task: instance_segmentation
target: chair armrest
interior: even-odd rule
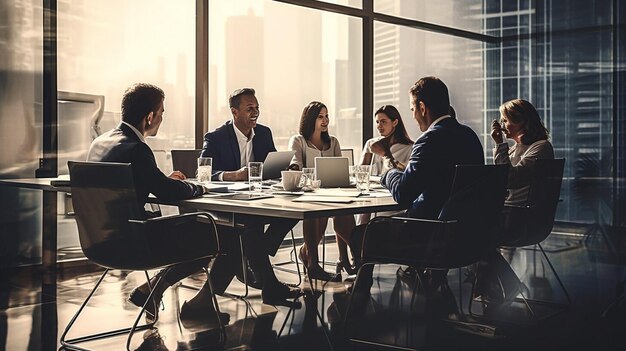
[[[151,218],[144,220],[137,220],[131,219],[127,221],[131,224],[142,226],[161,225],[165,225],[178,222],[198,219],[198,217],[206,218],[206,220],[200,222],[208,223],[212,225],[215,237],[215,243],[216,241],[218,256],[220,253],[220,246],[219,237],[217,233],[217,227],[214,219],[210,213],[206,212],[191,212],[193,213],[188,213],[176,215],[164,216]]]
[[[144,220],[139,220],[131,219],[127,221],[130,223],[143,224],[155,222],[170,221],[174,220],[185,219],[191,217],[203,216],[208,218],[210,222],[215,222],[211,214],[207,212],[194,212],[192,213],[187,213],[183,214],[166,216],[162,216],[151,218]]]
[[[449,224],[458,222],[458,220],[437,220],[423,219],[417,218],[401,217],[397,217],[395,216],[390,218],[397,220],[404,220],[409,221],[413,223],[419,222],[430,223]]]
[[[504,206],[505,210],[507,208],[511,208],[528,209],[532,208],[535,206],[529,205],[521,205],[505,204]]]

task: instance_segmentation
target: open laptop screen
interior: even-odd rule
[[[281,177],[281,171],[287,169],[295,152],[296,151],[291,150],[289,151],[282,151],[270,152],[267,156],[264,162],[263,167],[263,180],[272,179],[277,179]]]
[[[316,157],[315,160],[316,177],[321,181],[321,187],[325,188],[342,187],[350,187],[349,172],[349,159],[346,157]]]

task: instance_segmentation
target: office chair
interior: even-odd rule
[[[62,346],[67,349],[86,350],[76,344],[84,342],[128,333],[126,349],[130,351],[130,342],[135,331],[151,327],[156,321],[140,326],[138,324],[148,304],[152,302],[152,297],[155,290],[163,281],[160,277],[151,290],[132,327],[102,332],[66,340],[66,336],[110,270],[115,269],[144,271],[149,282],[147,270],[162,268],[168,269],[177,264],[216,256],[219,252],[219,243],[214,220],[209,214],[202,212],[147,219],[144,211],[138,204],[130,163],[82,162],[69,161],[72,197],[78,229],[80,245],[86,257],[91,261],[105,269],[96,284],[66,327],[60,339]],[[182,230],[180,227],[191,222],[200,222],[203,230]],[[221,338],[219,343],[224,343],[225,333],[224,328],[220,320]],[[214,294],[214,302],[219,322],[219,308]],[[207,271],[207,280],[210,285],[210,272]]]
[[[175,172],[177,170],[182,172],[188,178],[196,178],[197,164],[197,160],[201,153],[202,149],[172,149],[171,152],[172,168]]]
[[[357,276],[345,316],[344,332],[350,341],[377,347],[381,346],[404,349],[404,347],[379,343],[350,337],[353,320],[349,318],[354,308],[355,293],[362,280],[370,279],[362,276],[364,267],[380,264],[397,264],[412,267],[417,273],[426,269],[443,271],[442,276],[446,274],[448,269],[464,267],[479,261],[491,250],[495,250],[496,244],[494,237],[497,227],[497,219],[503,207],[505,197],[508,169],[506,165],[457,165],[450,195],[436,220],[396,217],[376,217],[369,222],[365,230],[361,255],[362,263]],[[427,282],[423,281],[424,276],[416,273],[410,306],[413,311],[417,291],[430,289]],[[423,305],[428,306],[428,300]],[[458,323],[464,319],[460,317]]]
[[[502,226],[499,230],[498,246],[511,249],[533,246],[537,247],[547,262],[565,296],[567,303],[563,304],[526,298],[522,292],[521,299],[533,319],[537,319],[531,305],[538,304],[558,307],[557,312],[545,315],[542,319],[564,311],[572,304],[570,296],[548,257],[541,244],[550,234],[554,224],[554,220],[559,199],[565,159],[536,159],[531,178],[527,204],[523,205],[505,205],[501,217],[503,221]],[[470,301],[470,313],[471,311],[471,299]],[[520,286],[520,291],[524,290]]]
[[[343,157],[347,157],[349,161],[349,166],[350,166],[354,165],[354,153],[353,149],[341,149],[341,156]]]

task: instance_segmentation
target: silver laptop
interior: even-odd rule
[[[321,180],[321,188],[351,187],[349,176],[349,159],[346,157],[315,157],[315,166],[317,179]]]
[[[264,162],[263,167],[263,180],[274,179],[279,179],[281,176],[281,171],[287,169],[296,151],[291,150],[289,151],[280,151],[270,152],[267,156]]]

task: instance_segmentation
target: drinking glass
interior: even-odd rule
[[[203,183],[207,183],[207,184],[211,182],[212,170],[212,157],[199,157],[197,160],[197,165],[198,165],[196,177],[199,182]]]
[[[249,190],[256,192],[262,192],[263,165],[263,162],[248,162],[248,174]]]
[[[370,189],[369,177],[370,175],[370,165],[355,165],[355,177],[357,189],[368,192]]]
[[[302,175],[300,185],[301,188],[306,189],[311,189],[312,181],[315,180],[315,168],[303,168],[302,171]]]

